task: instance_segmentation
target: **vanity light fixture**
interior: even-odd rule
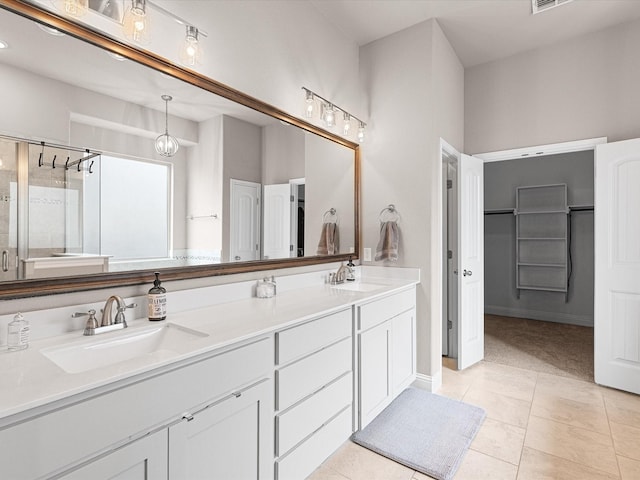
[[[315,111],[315,104],[316,100],[320,100],[321,110],[320,118],[324,123],[326,127],[331,128],[336,125],[340,118],[337,114],[342,113],[342,135],[346,137],[350,136],[353,130],[352,126],[352,122],[356,121],[358,126],[357,133],[357,138],[359,143],[363,143],[365,136],[365,131],[366,123],[356,117],[345,110],[337,106],[333,103],[305,87],[301,87],[305,92],[305,100],[306,104],[305,113],[305,118],[312,119]]]
[[[335,119],[336,119],[334,107],[331,103],[323,104],[323,113],[322,118],[325,124],[329,128],[335,127]]]
[[[155,141],[155,150],[161,155],[167,157],[171,157],[175,155],[179,148],[179,144],[176,138],[172,136],[168,133],[168,102],[172,100],[172,97],[168,95],[162,95],[161,97],[165,102],[165,133],[157,137]]]
[[[82,17],[87,13],[88,9],[88,0],[54,0],[53,2],[56,8],[66,14],[75,17]]]
[[[365,124],[361,121],[359,121],[359,126],[358,130],[357,137],[359,143],[363,143],[365,138],[365,128],[366,124]]]
[[[194,66],[201,63],[201,59],[203,54],[202,50],[202,46],[199,40],[199,29],[191,25],[186,25],[186,31],[185,38],[180,49],[180,59],[183,64],[187,66]]]
[[[8,43],[0,39],[0,50],[6,49],[10,48],[9,47]]]
[[[149,39],[149,21],[146,8],[146,0],[131,0],[131,6],[126,10],[123,21],[123,28],[125,36],[129,39],[137,43],[144,44],[148,43]]]
[[[343,115],[343,135],[348,137],[351,129],[351,115],[348,113],[344,112]]]

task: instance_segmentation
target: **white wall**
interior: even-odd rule
[[[637,49],[640,44],[640,20],[573,39],[551,47],[539,49],[468,69],[465,74],[465,147],[470,154],[605,136],[611,141],[640,137],[640,56]]]
[[[375,250],[379,234],[378,214],[390,202],[396,206],[402,217],[400,225],[400,257],[397,265],[422,268],[422,283],[418,287],[417,336],[418,372],[430,378],[437,384],[441,369],[441,296],[442,214],[441,161],[438,140],[442,137],[459,150],[463,150],[463,94],[464,70],[436,21],[428,21],[371,43],[361,49],[361,76],[364,94],[369,100],[367,115],[370,119],[366,141],[363,145],[362,186],[362,202],[363,246]]]

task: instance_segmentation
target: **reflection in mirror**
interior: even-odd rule
[[[316,256],[325,212],[335,208],[340,253],[349,253],[356,246],[354,149],[235,103],[130,60],[117,59],[94,46],[67,35],[51,36],[31,21],[0,8],[0,32],[10,47],[0,52],[0,104],[4,105],[0,123],[0,244],[3,281],[101,273]],[[165,94],[173,96],[168,117],[172,136],[178,139],[181,149],[170,159],[156,154],[153,140],[165,130]]]

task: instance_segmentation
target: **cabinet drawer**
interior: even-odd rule
[[[273,354],[273,343],[269,337],[164,373],[52,412],[0,431],[0,463],[2,471],[2,478],[25,479],[44,477],[92,457],[97,452],[120,445],[139,435],[148,432],[150,428],[181,417],[186,408],[190,408],[231,392],[237,388],[269,375],[269,368]],[[46,448],[23,448],[26,446],[46,445]]]
[[[335,379],[352,370],[352,343],[350,337],[285,367],[276,372],[277,392],[277,410],[283,410],[326,385]]]
[[[276,474],[278,480],[301,480],[308,476],[352,434],[351,426],[352,410],[350,406],[315,433],[288,455],[276,463]]]
[[[353,389],[351,372],[349,373],[284,413],[276,417],[277,438],[278,440],[277,455],[283,455],[306,437],[315,431],[344,408],[352,404],[352,393]]]
[[[351,335],[352,329],[352,311],[349,309],[324,317],[320,318],[298,326],[276,333],[276,364],[281,365],[315,351]]]
[[[387,297],[359,306],[359,322],[358,326],[359,330],[366,330],[383,322],[405,311],[415,307],[416,299],[415,288],[403,291]]]

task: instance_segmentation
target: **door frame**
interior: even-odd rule
[[[526,147],[488,152],[472,155],[482,160],[485,163],[490,162],[510,160],[521,158],[532,158],[556,154],[592,150],[598,145],[607,143],[607,137],[597,137],[587,139]],[[441,138],[440,140],[441,150],[441,159],[444,165],[445,154],[458,153],[453,147]],[[443,292],[443,302],[441,323],[445,317],[446,313],[445,301],[447,293]],[[446,234],[446,229],[443,218],[442,229],[443,240]],[[440,346],[440,354],[442,357],[442,342],[439,342]],[[446,241],[443,245],[446,251]],[[444,185],[446,188],[446,178],[445,180]],[[446,195],[446,189],[443,195]],[[446,281],[443,285],[447,285]]]

